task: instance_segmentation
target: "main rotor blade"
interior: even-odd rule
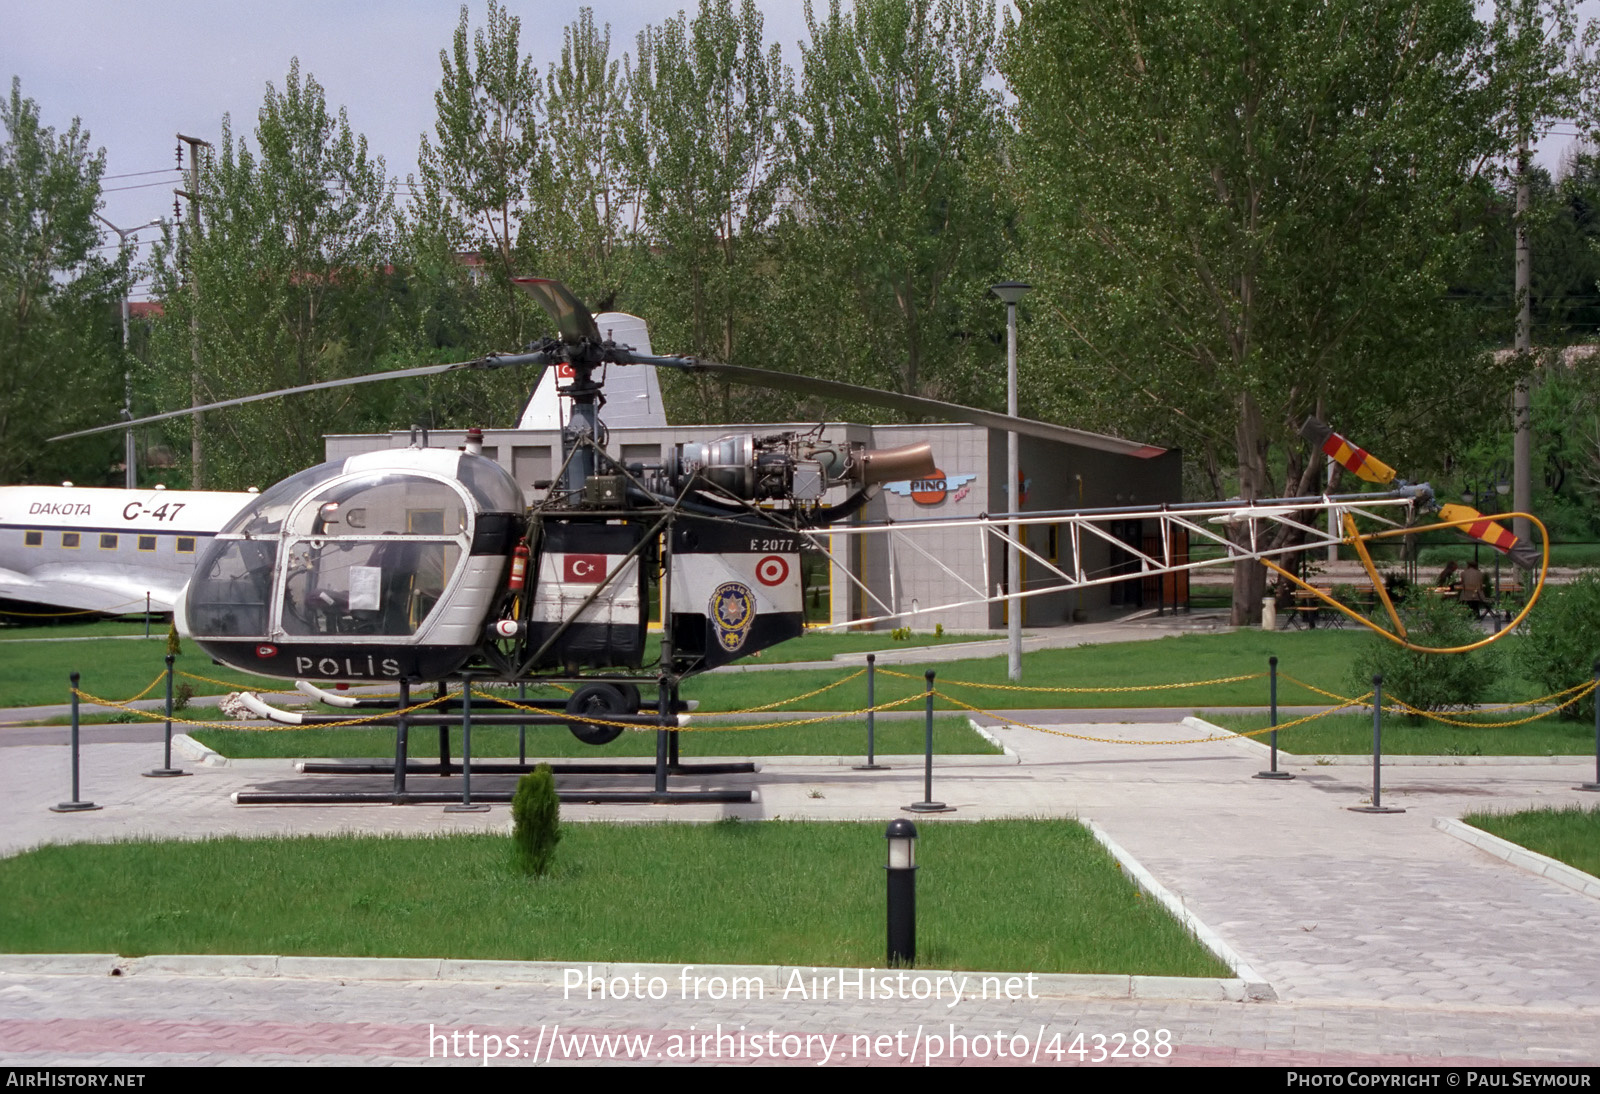
[[[283,396],[379,381],[427,376],[455,370],[474,369],[490,369],[528,364],[547,365],[551,359],[548,353],[538,352],[518,355],[490,355],[476,360],[387,371],[321,382],[245,396],[73,432],[49,438],[52,442],[109,432],[124,430],[142,425]]]
[[[1167,450],[1108,436],[947,402],[821,379],[684,357],[656,357],[623,352],[616,355],[620,363],[649,364],[692,372],[718,375],[743,384],[821,396],[951,420],[962,421],[1001,431],[1011,431],[1034,438],[1143,458],[1158,456]]]
[[[567,342],[600,341],[599,330],[591,314],[582,302],[561,282],[551,279],[523,277],[512,279],[513,283],[533,297],[556,323],[563,340]]]

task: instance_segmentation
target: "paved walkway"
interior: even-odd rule
[[[808,999],[770,989],[762,1001],[681,998],[679,967],[643,971],[671,987],[664,1001],[566,998],[556,971],[469,965],[440,980],[436,970],[369,962],[285,970],[212,958],[190,966],[136,961],[111,977],[112,957],[77,965],[0,958],[0,1063],[376,1062],[445,1060],[496,1044],[503,1060],[526,1062],[529,1054],[621,1058],[636,1050],[661,1063],[691,1049],[735,1062],[769,1062],[772,1053],[819,1062],[832,1037],[832,1062],[923,1062],[931,1055],[976,1060],[1025,1051],[1033,1062],[1073,1062],[1121,1049],[1155,1062],[1221,1064],[1600,1063],[1600,901],[1475,849],[1434,827],[1435,817],[1596,801],[1570,787],[1593,776],[1593,762],[1403,766],[1386,772],[1382,800],[1408,812],[1381,816],[1349,811],[1369,795],[1363,768],[1301,765],[1289,783],[1251,779],[1264,765],[1260,749],[1244,742],[1173,744],[1203,734],[1178,723],[1116,721],[1055,726],[1068,736],[997,728],[1017,763],[941,761],[934,793],[958,810],[918,824],[1005,817],[1075,816],[1094,822],[1128,859],[1234,953],[1252,994],[1212,982],[1197,990],[1164,982],[1050,981],[1034,1000]],[[191,778],[141,779],[160,754],[151,744],[96,743],[85,750],[82,794],[105,807],[90,814],[49,813],[69,792],[66,749],[30,744],[0,749],[0,854],[48,842],[239,833],[506,831],[508,813],[446,814],[436,807],[236,807],[228,799],[235,789],[307,780],[282,761],[243,761],[216,768],[187,762]],[[709,820],[723,816],[886,820],[923,795],[920,762],[900,760],[891,772],[861,773],[836,764],[771,760],[759,774],[677,782],[755,786],[755,805],[564,806],[566,819]],[[653,1037],[651,1044],[562,1039],[592,1035]]]

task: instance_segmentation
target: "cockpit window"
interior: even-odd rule
[[[462,552],[459,543],[392,538],[372,540],[310,539],[293,541],[288,548],[280,626],[286,635],[409,635],[415,633],[438,602]]]
[[[240,637],[261,638],[266,636],[277,549],[276,540],[220,539],[212,540],[200,557],[186,596],[189,629],[195,635],[205,637]]]
[[[369,474],[331,484],[293,512],[290,533],[312,537],[377,536],[411,534],[460,535],[470,532],[470,516],[465,500],[454,486],[446,482],[406,472],[390,471]]]
[[[484,457],[463,453],[457,470],[461,480],[483,511],[520,513],[526,508],[521,490],[510,473],[494,461]]]
[[[298,473],[268,489],[228,521],[219,535],[241,534],[253,537],[274,536],[278,534],[290,508],[307,492],[318,484],[343,473],[344,460],[325,463]]]

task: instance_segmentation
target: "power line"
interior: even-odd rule
[[[142,189],[156,187],[166,187],[172,185],[173,180],[158,180],[158,181],[113,188],[104,188],[101,193],[108,193]]]
[[[125,173],[100,176],[104,180],[110,180],[159,174],[171,174],[177,172],[178,168],[163,168],[163,169]]]

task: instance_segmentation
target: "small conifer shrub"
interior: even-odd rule
[[[560,840],[559,804],[552,770],[548,764],[540,764],[534,771],[525,775],[519,780],[512,807],[514,823],[513,836],[516,866],[523,872],[536,877],[545,876],[552,864],[556,847]]]

